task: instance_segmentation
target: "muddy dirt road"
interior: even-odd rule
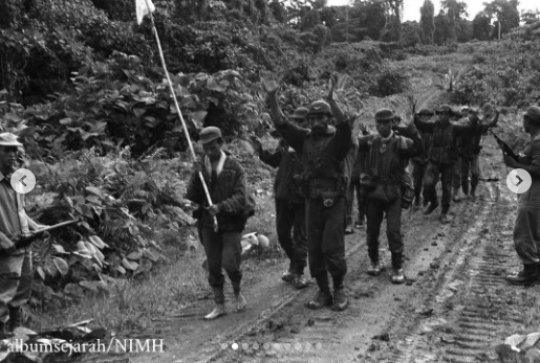
[[[515,215],[516,196],[506,187],[505,181],[508,171],[501,163],[502,158],[491,137],[485,137],[482,168],[484,176],[499,175],[500,198],[493,185],[483,182],[479,188],[480,198],[475,202],[468,200],[454,204],[450,210],[451,223],[443,225],[438,222],[439,209],[426,218],[419,210],[410,217],[407,212],[402,216],[406,246],[406,285],[391,285],[387,271],[376,277],[366,275],[368,264],[365,231],[359,230],[347,237],[347,259],[349,270],[345,283],[351,300],[349,309],[339,314],[328,309],[313,311],[304,308],[304,304],[317,290],[313,281],[308,289],[297,291],[279,279],[286,266],[285,262],[261,264],[256,271],[246,271],[245,289],[249,305],[243,314],[232,313],[216,321],[208,322],[201,319],[211,309],[212,301],[208,298],[180,311],[172,312],[156,321],[148,337],[165,339],[166,350],[161,353],[143,354],[130,357],[135,362],[220,362],[224,363],[295,362],[454,362],[497,361],[493,346],[501,343],[506,337],[517,332],[529,332],[538,314],[535,307],[535,290],[508,286],[503,278],[509,269],[519,267],[513,248],[511,232]],[[381,247],[384,265],[390,266],[390,257],[385,236],[381,236]],[[513,307],[519,299],[519,309]],[[232,301],[232,290],[227,299]]]

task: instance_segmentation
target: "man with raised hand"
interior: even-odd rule
[[[436,190],[436,186],[440,177],[442,181],[442,209],[439,219],[441,223],[448,223],[448,214],[452,197],[452,189],[454,173],[454,164],[457,158],[457,154],[456,141],[458,137],[472,130],[470,125],[464,125],[450,122],[450,118],[454,113],[451,107],[447,105],[441,105],[436,112],[438,119],[434,122],[428,122],[415,115],[414,122],[420,132],[430,133],[432,136],[428,153],[429,160],[427,166],[424,179],[424,184],[425,194],[430,204],[424,211],[425,215],[431,214],[439,205]]]
[[[200,206],[194,215],[198,220],[198,228],[208,261],[209,285],[213,288],[215,307],[212,312],[205,316],[205,320],[212,320],[226,314],[223,288],[225,280],[222,271],[222,267],[230,278],[235,298],[236,311],[243,311],[247,305],[246,300],[241,291],[242,272],[241,267],[241,235],[247,220],[246,214],[248,201],[244,171],[240,164],[222,149],[223,141],[220,128],[211,126],[203,129],[200,133],[200,139],[204,152],[201,162],[196,167],[187,188],[186,198]],[[209,206],[199,175],[201,171],[207,187],[213,204]],[[216,217],[218,230],[215,230],[214,219]]]
[[[497,110],[494,117],[489,120],[489,116],[481,120],[478,116],[478,111],[470,108],[465,123],[471,126],[470,131],[460,136],[458,146],[460,153],[460,170],[454,177],[454,199],[459,192],[459,186],[461,185],[465,198],[469,197],[469,190],[471,200],[476,200],[476,191],[481,175],[481,170],[479,160],[479,155],[482,148],[481,143],[482,136],[486,134],[489,128],[496,127],[500,114]],[[469,188],[469,172],[471,176],[470,189]],[[483,121],[487,118],[487,122]]]
[[[317,100],[309,105],[307,120],[311,130],[303,129],[287,121],[279,107],[278,96],[279,83],[271,77],[261,80],[268,95],[268,99],[274,124],[283,137],[296,151],[302,155],[303,173],[302,177],[304,193],[306,200],[306,222],[309,266],[311,274],[316,280],[319,288],[318,294],[305,305],[309,308],[316,310],[330,305],[333,310],[340,311],[346,309],[349,303],[344,287],[344,278],[347,271],[344,240],[344,223],[347,209],[345,195],[348,182],[345,161],[352,144],[352,134],[351,125],[346,117],[341,111],[333,98],[334,83],[332,81],[327,101]],[[333,297],[330,290],[328,273],[332,276],[334,291]],[[330,125],[332,115],[336,118],[335,128]]]
[[[375,115],[376,127],[378,134],[365,136],[359,139],[359,150],[368,150],[365,174],[361,178],[366,189],[367,203],[367,235],[368,253],[371,263],[368,274],[377,276],[381,270],[379,263],[379,240],[380,230],[384,215],[386,215],[387,223],[387,231],[393,272],[391,278],[391,283],[400,284],[405,281],[403,269],[403,257],[404,247],[401,232],[402,189],[403,183],[407,178],[406,168],[410,157],[417,155],[422,149],[422,144],[413,123],[409,123],[402,133],[412,135],[412,139],[398,134],[392,129],[396,117],[391,109],[379,109]]]
[[[537,281],[540,274],[539,263],[540,265],[540,107],[532,106],[525,113],[523,119],[523,127],[525,132],[530,135],[530,141],[520,156],[518,161],[509,156],[504,156],[504,163],[509,167],[515,169],[523,169],[529,173],[532,179],[532,183],[529,189],[523,193],[519,195],[517,215],[514,227],[514,234],[513,234],[515,249],[523,265],[522,269],[518,274],[506,276],[506,280],[514,284],[529,284]]]
[[[23,195],[16,193],[11,184],[11,176],[18,167],[18,158],[23,145],[18,141],[16,136],[10,133],[0,133],[0,140],[0,333],[11,331],[22,325],[21,307],[31,298],[33,273],[31,252],[28,245],[23,245],[22,240],[36,230],[46,227],[33,221],[25,212]]]
[[[308,283],[304,275],[304,270],[307,264],[307,244],[306,237],[305,204],[304,197],[301,190],[300,180],[303,169],[300,155],[282,138],[276,150],[272,152],[263,149],[262,144],[258,138],[252,138],[252,143],[259,156],[260,160],[269,165],[278,169],[274,184],[274,189],[276,216],[276,226],[279,243],[289,259],[289,268],[281,277],[283,281],[291,283],[295,288],[300,289],[307,287]],[[304,127],[308,109],[300,106],[290,117],[294,123],[300,127]]]

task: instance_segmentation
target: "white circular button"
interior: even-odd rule
[[[24,194],[28,193],[33,190],[36,184],[36,178],[32,171],[24,168],[20,168],[13,173],[10,181],[11,185],[16,192],[20,194]]]
[[[508,175],[506,180],[508,188],[514,193],[521,194],[527,192],[530,188],[532,184],[532,179],[530,174],[526,170],[522,169],[513,169]]]

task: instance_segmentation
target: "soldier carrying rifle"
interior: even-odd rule
[[[519,195],[518,209],[514,229],[514,243],[516,251],[523,265],[522,271],[515,275],[506,276],[507,281],[516,284],[529,284],[536,281],[539,277],[540,251],[540,150],[540,107],[532,106],[525,112],[523,119],[523,128],[530,136],[530,142],[518,158],[507,145],[497,138],[499,144],[503,150],[504,155],[504,162],[508,167],[523,169],[531,175],[532,181],[531,187],[525,192]]]
[[[28,301],[31,295],[33,271],[29,244],[33,240],[31,231],[36,231],[47,227],[37,223],[28,216],[24,209],[24,198],[14,190],[10,182],[12,173],[18,168],[18,154],[23,145],[18,141],[16,136],[10,133],[0,133],[0,140],[0,334],[11,331],[22,325],[21,307]]]

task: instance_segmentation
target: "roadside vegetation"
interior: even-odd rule
[[[39,187],[28,196],[28,212],[46,225],[77,217],[83,222],[34,244],[35,294],[27,314],[32,328],[41,329],[92,317],[97,324],[116,330],[144,329],[144,319],[196,302],[206,290],[206,274],[201,266],[204,256],[191,215],[192,205],[183,197],[192,166],[183,129],[164,80],[150,24],[136,25],[133,0],[102,1],[98,0],[28,1],[10,0],[0,3],[0,127],[20,136],[26,145],[26,166],[36,174]],[[271,237],[270,249],[254,251],[246,262],[247,268],[282,256],[275,239],[272,191],[273,171],[258,161],[247,139],[252,133],[262,137],[267,148],[276,146],[259,79],[266,71],[278,74],[284,86],[280,101],[286,113],[323,95],[331,73],[339,73],[339,99],[348,112],[361,112],[370,98],[397,98],[404,109],[411,90],[411,72],[427,72],[438,79],[449,102],[503,110],[504,120],[501,124],[505,136],[516,148],[524,141],[519,138],[520,114],[526,106],[540,101],[540,42],[535,29],[538,13],[521,17],[530,25],[523,31],[511,31],[517,25],[512,1],[494,0],[472,21],[465,20],[463,2],[446,0],[440,15],[433,14],[431,0],[424,1],[421,23],[400,23],[399,0],[355,2],[346,21],[344,7],[326,7],[323,1],[291,1],[287,7],[277,1],[253,0],[223,1],[156,1],[156,20],[176,93],[192,139],[203,126],[216,125],[223,129],[229,149],[247,170],[251,191],[257,198],[257,213],[249,222],[245,232],[258,232]],[[500,21],[503,40],[493,41]],[[454,88],[448,93],[449,78]]]

